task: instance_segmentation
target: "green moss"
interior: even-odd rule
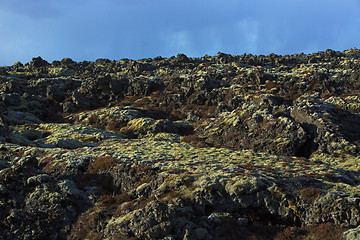
[[[171,75],[172,72],[171,69],[165,68],[167,69],[161,68],[159,69],[158,70],[158,74],[162,76],[166,76]]]
[[[75,71],[71,69],[68,69],[59,67],[56,67],[52,68],[48,68],[48,74],[54,76],[59,76],[68,77],[73,76],[75,75]]]
[[[134,132],[145,131],[151,130],[151,129],[153,125],[157,121],[151,118],[139,118],[137,119],[136,119],[129,121],[127,125],[127,129],[128,129]]]
[[[47,192],[49,193],[43,194],[39,197],[39,201],[42,202],[47,202],[51,204],[53,204],[61,201],[64,200],[64,196],[57,192]]]
[[[325,163],[332,165],[334,165],[339,168],[342,169],[353,171],[357,172],[360,171],[360,157],[352,154],[345,153],[341,152],[340,151],[341,157],[336,157],[325,154],[319,154],[313,153],[310,159],[311,161],[315,161],[319,160]]]
[[[338,97],[332,96],[327,99],[326,98],[326,102],[332,103],[337,105],[338,106],[343,109],[348,110],[354,113],[359,113],[360,111],[360,97],[358,96],[348,96],[344,98],[342,97]]]
[[[136,211],[132,211],[124,215],[117,217],[115,217],[111,218],[107,225],[110,226],[115,226],[131,220],[136,218],[137,214],[137,212],[141,212],[141,210],[134,210]]]
[[[280,146],[284,146],[290,144],[290,140],[287,138],[278,138],[274,140],[274,143]]]
[[[171,133],[162,132],[158,133],[149,133],[143,137],[157,141],[168,141],[180,143],[182,138],[180,135]]]
[[[166,172],[162,172],[161,175],[164,179],[165,178],[164,182],[158,187],[158,190],[161,192],[165,192],[170,189],[174,189],[178,184],[182,180],[175,174],[170,174]]]
[[[195,191],[193,187],[185,186],[187,185],[181,185],[179,189],[178,187],[176,194],[177,193],[178,198],[185,200],[191,200],[195,198]]]
[[[31,204],[47,206],[51,207],[52,206],[56,204],[58,204],[65,201],[65,196],[48,186],[40,185],[42,186],[37,187],[34,192],[31,193],[27,201]]]
[[[225,188],[227,192],[231,195],[241,196],[241,195],[245,194],[249,194],[263,190],[267,187],[266,186],[263,181],[260,178],[256,177],[251,176],[247,177],[237,177],[233,178],[230,182],[226,184]]]
[[[83,125],[65,124],[40,124],[36,130],[41,131],[46,131],[52,134],[45,138],[45,143],[56,145],[55,143],[59,141],[59,139],[67,139],[68,143],[71,138],[75,145],[92,146],[92,145],[87,143],[95,143],[102,140],[107,139],[122,139],[122,135],[115,133],[102,130],[94,128],[82,126]]]

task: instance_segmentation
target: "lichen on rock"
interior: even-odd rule
[[[12,66],[0,68],[0,238],[5,239],[290,239],[300,238],[325,239],[329,236],[348,239],[356,238],[360,221],[359,154],[360,148],[359,85],[359,50],[354,49],[342,52],[327,51],[309,54],[255,56],[250,54],[239,56],[221,53],[216,56],[193,58],[180,54],[175,57],[133,60],[125,59],[117,60],[99,59],[93,62],[76,62],[69,58],[49,63],[40,57],[35,58],[28,64],[16,63]]]

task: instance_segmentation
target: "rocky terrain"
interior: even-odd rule
[[[0,68],[0,239],[192,239],[196,240],[209,239],[360,239],[360,81],[360,50],[352,49],[341,52],[329,50],[312,54],[254,56],[250,55],[235,56],[220,53],[216,56],[193,58],[180,54],[175,57],[134,60],[124,59],[117,61],[99,59],[94,62],[75,62],[69,58],[49,63],[39,57],[24,65],[20,62]]]

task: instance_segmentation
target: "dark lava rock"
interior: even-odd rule
[[[76,66],[73,65],[77,65],[75,64],[77,63],[70,58],[63,58],[60,63],[62,67],[71,68]]]
[[[13,106],[17,106],[19,105],[21,100],[20,99],[20,95],[18,93],[2,94],[4,93],[0,94],[0,100],[1,100],[7,105]]]
[[[83,94],[79,91],[74,91],[72,95],[72,100],[75,105],[78,109],[90,109],[91,105],[90,100]],[[67,107],[65,108],[69,110],[66,111],[68,111],[73,108],[72,107],[71,105],[65,104]]]
[[[40,68],[49,66],[49,63],[45,60],[44,60],[39,56],[40,57],[33,58],[31,62],[30,61],[30,66],[35,69],[39,69]]]
[[[339,232],[359,226],[359,171],[356,163],[360,149],[360,50],[352,49],[341,52],[331,50],[310,54],[256,56],[251,54],[236,56],[219,52],[217,56],[194,58],[181,54],[172,57],[134,60],[125,59],[76,62],[69,58],[49,63],[40,57],[33,58],[30,63],[22,64],[17,62],[11,67],[0,67],[0,152],[0,239],[11,239],[212,239],[295,239],[300,235],[315,239],[325,239],[327,235],[339,236]],[[156,147],[156,159],[148,159],[147,153],[136,151],[151,143]],[[235,161],[225,148],[239,150],[250,149],[254,151],[230,151],[245,157]],[[184,167],[182,156],[188,151],[206,158],[198,161],[198,156],[189,155]],[[220,151],[224,157],[207,162],[207,158]],[[169,143],[164,155],[158,143]],[[215,147],[207,150],[193,148],[185,143],[200,147]],[[175,146],[183,146],[181,152],[171,152]],[[356,235],[354,230],[346,233],[347,238]],[[125,152],[136,143],[136,150]],[[265,157],[269,164],[259,161]]]
[[[35,164],[30,164],[35,160],[37,161],[35,157],[27,157],[28,160],[20,158],[17,162],[23,162],[27,164],[15,165],[0,172],[1,185],[3,190],[0,194],[0,200],[2,201],[6,198],[8,203],[5,207],[1,205],[1,225],[0,236],[4,239],[64,239],[69,228],[73,218],[81,205],[86,206],[86,199],[85,195],[79,198],[69,196],[65,197],[66,192],[64,187],[64,183],[44,174],[38,175]]]
[[[162,81],[158,79],[145,79],[138,78],[130,80],[128,90],[128,95],[133,96],[140,96],[138,97],[147,96],[151,94],[151,93],[164,88],[164,85]]]
[[[2,143],[8,140],[9,138],[9,136],[10,130],[9,130],[7,121],[4,117],[2,112],[0,110],[0,142]]]

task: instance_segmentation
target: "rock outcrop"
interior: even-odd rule
[[[352,49],[342,52],[329,50],[312,54],[254,56],[250,55],[234,56],[220,52],[217,56],[193,58],[180,54],[175,57],[134,60],[124,59],[117,61],[99,59],[94,62],[76,62],[68,58],[50,63],[39,57],[24,65],[18,61],[12,66],[0,67],[0,239],[264,239],[302,239],[306,236],[312,239],[357,239],[360,222],[360,69],[360,50]]]

